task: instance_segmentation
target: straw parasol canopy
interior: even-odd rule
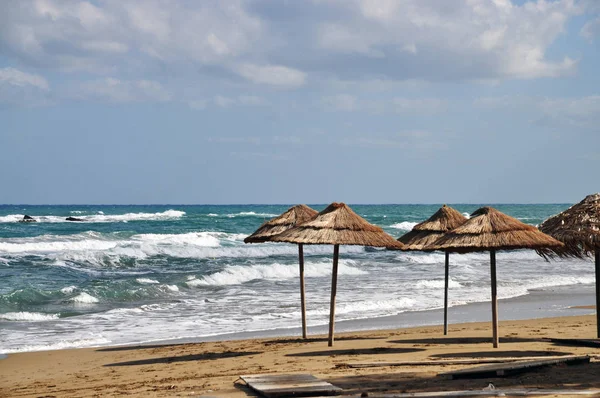
[[[279,234],[297,225],[307,221],[315,217],[318,213],[317,211],[303,204],[300,204],[292,207],[280,215],[264,223],[252,234],[244,239],[244,243],[258,243],[270,241],[270,238],[275,235]]]
[[[587,254],[591,254],[597,251],[600,247],[600,193],[588,195],[585,199],[566,210],[544,221],[539,227],[541,231],[559,240],[565,244],[565,250],[555,252],[559,255],[572,253]]]
[[[447,250],[451,252],[464,253],[497,250],[530,249],[539,249],[564,246],[561,242],[541,232],[533,226],[526,224],[491,207],[482,207],[474,212],[469,220],[462,225],[449,232],[427,247],[428,250]]]
[[[292,207],[282,214],[264,223],[252,234],[244,239],[244,243],[259,243],[271,241],[272,237],[293,227],[314,218],[319,212],[303,204]],[[302,330],[303,338],[307,338],[306,308],[304,276],[304,262],[303,245],[299,243],[299,263],[300,285],[301,301],[302,323]]]
[[[460,226],[447,233],[426,248],[432,250],[445,250],[449,252],[467,253],[469,252],[490,251],[493,331],[493,347],[498,348],[498,328],[496,274],[496,258],[495,254],[497,250],[558,248],[564,244],[532,227],[491,207],[482,207],[474,212],[469,220]]]
[[[565,244],[565,249],[553,250],[554,253],[562,257],[572,256],[581,257],[595,253],[596,297],[597,337],[600,338],[600,193],[596,193],[588,196],[582,201],[566,210],[544,221],[539,227],[541,231],[554,237]],[[538,251],[538,253],[544,256],[548,255],[552,256],[552,253]]]
[[[313,219],[272,237],[272,241],[307,244],[334,244],[334,250],[330,312],[329,340],[328,345],[333,346],[334,337],[335,299],[337,287],[337,281],[339,250],[339,245],[353,245],[402,248],[403,244],[397,241],[391,236],[386,233],[379,227],[371,224],[359,216],[349,207],[343,203],[332,203]]]
[[[432,244],[446,233],[460,226],[466,222],[467,218],[458,211],[444,204],[439,210],[426,220],[418,224],[409,232],[397,239],[405,245],[403,250],[413,250],[424,251],[424,248]],[[445,279],[444,302],[444,335],[448,334],[448,296],[449,274],[449,251],[445,252]]]
[[[444,204],[440,209],[429,218],[413,227],[411,231],[397,239],[405,245],[403,250],[417,250],[422,251],[425,247],[430,245],[449,231],[458,227],[466,222],[467,218],[458,211]]]

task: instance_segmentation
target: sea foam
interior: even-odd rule
[[[34,312],[10,312],[6,313],[0,314],[0,319],[4,320],[13,321],[27,321],[31,322],[44,321],[54,320],[59,319],[59,314],[46,314]]]
[[[404,221],[402,222],[393,224],[389,226],[391,228],[403,230],[408,231],[413,230],[411,229],[419,223],[414,222]]]
[[[276,263],[268,265],[236,266],[229,266],[225,270],[208,275],[203,276],[199,279],[193,278],[187,281],[186,284],[191,287],[200,286],[218,286],[242,284],[254,280],[285,280],[299,277],[299,266],[295,264],[283,264]],[[331,271],[332,267],[331,263],[310,263],[305,265],[305,277],[323,277],[331,275]],[[343,261],[339,262],[338,275],[364,275],[369,273],[350,265],[355,263],[351,260]]]
[[[68,300],[74,303],[85,304],[91,304],[98,303],[99,299],[85,292],[83,292],[78,295]]]
[[[145,221],[177,219],[182,217],[187,213],[180,211],[171,209],[163,212],[151,213],[131,213],[110,215],[106,215],[101,211],[94,215],[83,215],[76,217],[82,220],[82,222],[97,223],[122,222],[137,221]],[[65,216],[43,215],[31,215],[37,222],[46,223],[70,223],[73,221],[67,221]],[[8,223],[17,222],[23,219],[24,214],[12,214],[10,215],[0,216],[0,223]],[[71,212],[77,214],[75,210]]]

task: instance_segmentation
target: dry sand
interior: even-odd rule
[[[87,397],[128,395],[145,397],[200,396],[246,397],[255,395],[237,380],[239,375],[274,373],[310,373],[344,389],[347,393],[378,392],[386,393],[448,390],[481,389],[492,383],[498,388],[600,388],[600,362],[597,358],[589,364],[553,367],[504,378],[490,378],[467,380],[448,380],[436,375],[440,372],[468,367],[472,365],[403,366],[356,369],[335,366],[349,362],[402,361],[424,361],[433,359],[543,356],[569,354],[600,354],[600,348],[579,347],[558,345],[542,339],[546,337],[561,338],[595,338],[595,316],[575,316],[569,317],[500,322],[500,348],[492,349],[490,322],[450,325],[449,336],[443,336],[440,326],[338,334],[334,347],[328,347],[325,335],[305,341],[295,338],[259,339],[156,346],[135,346],[66,350],[13,354],[0,361],[0,397]]]

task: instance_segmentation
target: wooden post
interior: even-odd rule
[[[303,243],[298,245],[299,251],[299,257],[300,287],[301,301],[302,323],[302,336],[305,340],[307,337],[307,333],[306,312],[305,291],[304,268]]]
[[[447,250],[445,253],[445,283],[444,306],[444,335],[448,335],[448,300],[449,278],[449,253]]]
[[[493,341],[493,347],[497,349],[499,345],[498,328],[498,315],[497,292],[496,267],[496,261],[495,250],[490,250],[491,276],[492,311]]]
[[[337,287],[338,260],[339,254],[339,245],[335,244],[334,247],[334,255],[333,260],[332,279],[331,294],[330,309],[329,335],[328,346],[333,346],[334,340],[334,332],[335,310],[335,303]]]
[[[596,310],[597,332],[597,337],[600,338],[600,248],[596,248],[595,253],[595,267],[596,299]]]

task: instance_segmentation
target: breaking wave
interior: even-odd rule
[[[133,221],[156,221],[177,219],[183,217],[186,213],[183,211],[173,210],[171,209],[163,212],[151,213],[131,213],[111,215],[106,215],[102,212],[92,215],[80,215],[75,211],[71,211],[71,213],[78,214],[77,218],[81,220],[81,222],[94,223],[126,222]],[[46,223],[69,223],[74,221],[67,221],[65,216],[43,215],[31,215],[37,222]],[[24,214],[11,214],[13,215],[0,216],[0,223],[7,223],[18,222],[23,219]]]

